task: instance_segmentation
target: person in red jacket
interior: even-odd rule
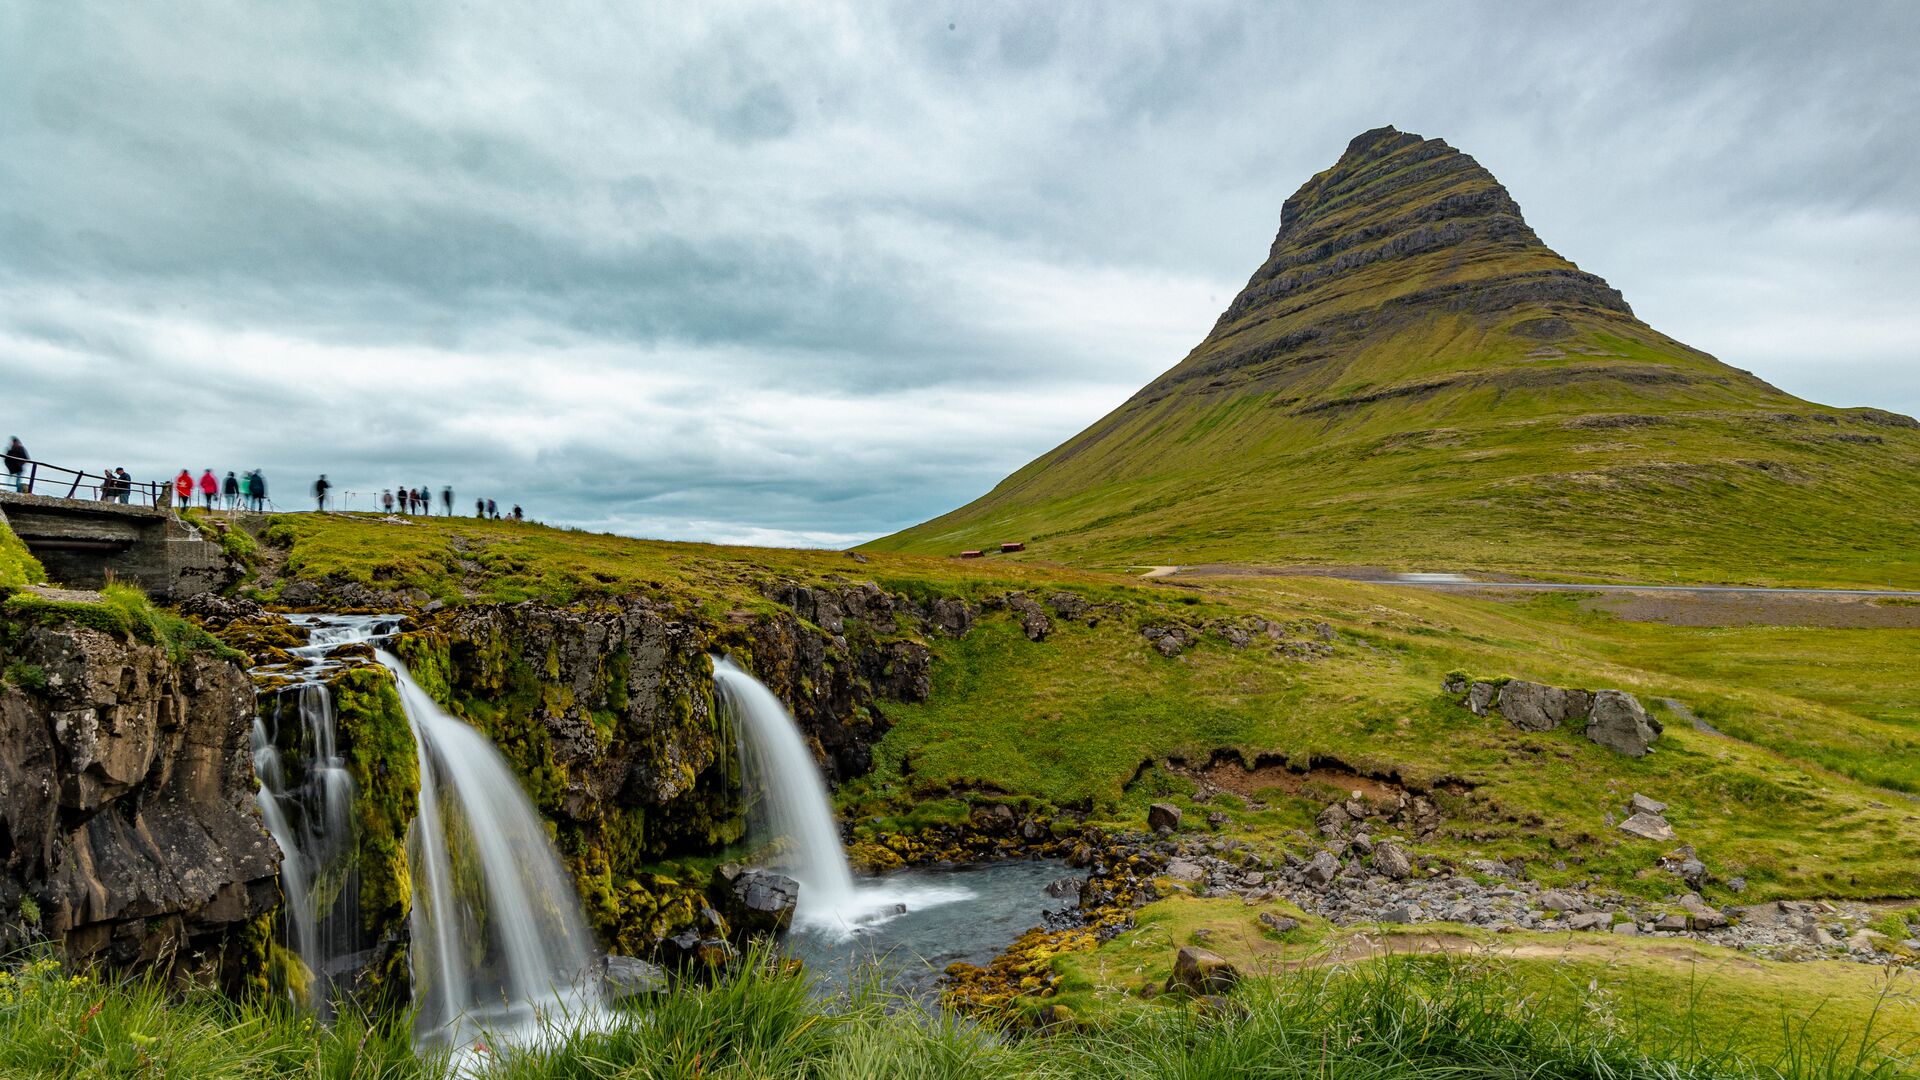
[[[220,484],[212,469],[208,468],[203,473],[199,480],[199,486],[205,507],[209,511],[213,511],[220,488]]]
[[[191,506],[194,484],[193,478],[189,470],[183,469],[174,480],[173,484],[176,497],[176,506],[183,510]]]

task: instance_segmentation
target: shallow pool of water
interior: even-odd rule
[[[843,989],[851,978],[876,977],[895,992],[918,998],[932,998],[945,967],[959,960],[983,966],[1028,929],[1041,925],[1043,912],[1070,909],[1075,901],[1048,896],[1046,886],[1065,877],[1081,877],[1056,859],[989,863],[943,869],[911,869],[861,880],[863,886],[897,895],[939,897],[942,901],[916,907],[909,904],[905,913],[845,930],[803,927],[789,934],[785,946],[827,990]]]

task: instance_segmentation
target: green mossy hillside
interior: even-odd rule
[[[47,580],[44,570],[26,546],[6,524],[4,517],[0,517],[0,597],[4,597],[10,592],[26,585],[43,583]]]
[[[21,621],[29,621],[45,626],[82,626],[125,640],[163,648],[176,663],[193,653],[202,653],[237,662],[245,658],[197,625],[168,609],[155,606],[138,587],[125,584],[109,584],[96,594],[70,593],[57,598],[30,591],[12,593],[0,603],[0,614]]]
[[[1909,540],[1920,528],[1920,422],[1880,410],[1831,408],[1798,399],[1641,324],[1615,292],[1539,242],[1506,191],[1485,169],[1443,143],[1385,129],[1360,136],[1336,165],[1290,198],[1270,259],[1189,356],[1112,412],[967,505],[868,546],[868,550],[950,555],[1021,540],[1021,559],[1099,566],[1235,563],[1517,573],[1551,579],[1920,586],[1920,557]]]
[[[481,570],[450,579],[457,591],[483,596],[597,566],[710,630],[707,643],[741,651],[795,704],[834,699],[833,687],[809,686],[754,627],[795,613],[771,598],[782,581],[825,590],[866,582],[925,606],[943,598],[967,603],[975,615],[970,633],[907,635],[928,652],[930,693],[924,702],[889,702],[870,774],[840,790],[849,818],[906,822],[921,805],[1013,798],[1137,827],[1150,800],[1169,797],[1204,814],[1217,810],[1277,844],[1340,791],[1307,775],[1314,766],[1430,790],[1447,822],[1429,847],[1457,858],[1520,857],[1544,880],[1593,881],[1642,895],[1672,888],[1671,877],[1651,870],[1664,848],[1622,835],[1608,825],[1636,790],[1670,803],[1680,842],[1694,845],[1719,880],[1745,876],[1748,900],[1766,896],[1920,896],[1920,868],[1908,851],[1918,812],[1903,793],[1920,790],[1920,708],[1914,697],[1920,634],[1892,629],[1697,628],[1626,622],[1576,596],[1476,597],[1315,578],[1223,576],[1163,584],[1034,564],[718,548],[448,520],[397,527],[361,517],[305,515],[282,522],[294,555],[321,576],[364,574],[396,535],[417,552],[503,544],[527,556],[509,582]],[[1637,694],[1668,728],[1652,756],[1636,760],[1612,755],[1571,729],[1535,735],[1469,712],[1441,689],[1454,671]],[[545,707],[544,655],[517,657],[505,639],[475,646],[470,688],[446,687],[451,707],[512,745],[544,810],[557,818],[547,752],[526,719]],[[641,865],[606,844],[656,851],[661,815],[650,812],[569,851],[604,925]],[[1219,752],[1262,767],[1242,807],[1197,804],[1193,776]],[[987,604],[1016,590],[1042,603],[1052,624],[1044,640],[1030,641],[1017,612]],[[599,734],[618,722],[604,702],[636,692],[604,673],[596,702],[575,702]],[[1179,626],[1193,643],[1168,658],[1145,631]],[[723,817],[702,811],[685,819],[705,837],[724,843]],[[1254,633],[1237,648],[1228,633],[1273,624],[1285,641]],[[1716,735],[1665,709],[1667,697],[1685,704]],[[1050,605],[1057,593],[1086,610],[1070,619]],[[531,552],[567,551],[548,568]]]

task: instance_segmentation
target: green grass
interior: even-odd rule
[[[1920,896],[1920,862],[1910,856],[1916,805],[1880,786],[1903,785],[1915,777],[1910,726],[1920,710],[1893,708],[1897,720],[1878,719],[1791,694],[1795,684],[1832,691],[1882,677],[1889,696],[1912,692],[1913,676],[1888,672],[1920,644],[1920,635],[1889,631],[1884,653],[1865,650],[1841,632],[1823,648],[1789,651],[1774,637],[1632,624],[1577,614],[1567,603],[1511,604],[1329,581],[1225,579],[1211,584],[1210,600],[1289,621],[1326,619],[1343,633],[1334,657],[1309,664],[1209,639],[1173,661],[1156,654],[1130,622],[1059,626],[1046,643],[1034,644],[1005,622],[987,621],[961,641],[935,641],[934,693],[926,704],[896,708],[871,777],[841,793],[856,820],[884,805],[972,791],[1031,796],[1135,825],[1155,797],[1194,807],[1190,782],[1141,766],[1173,757],[1203,765],[1216,750],[1281,757],[1300,771],[1321,760],[1430,789],[1450,779],[1473,787],[1467,797],[1440,796],[1449,822],[1431,848],[1458,857],[1521,857],[1543,882],[1604,883],[1638,895],[1666,895],[1673,880],[1644,872],[1669,845],[1630,840],[1605,824],[1636,790],[1670,803],[1674,826],[1721,878],[1747,877],[1751,898],[1779,895]],[[1750,733],[1752,742],[1700,733],[1671,717],[1654,755],[1633,761],[1599,748],[1572,728],[1543,734],[1520,733],[1496,716],[1477,718],[1439,692],[1447,671],[1458,670],[1691,701],[1725,731]],[[1310,825],[1316,804],[1275,792],[1266,811],[1226,810],[1257,839]],[[1717,667],[1692,671],[1683,658],[1699,642],[1711,642]]]
[[[53,599],[29,592],[13,594],[0,603],[0,616],[52,626],[79,625],[123,639],[163,647],[176,662],[197,651],[239,661],[245,657],[215,639],[199,626],[164,608],[156,607],[136,585],[110,584],[99,591],[97,600]]]
[[[810,994],[804,981],[759,963],[745,965],[706,988],[684,987],[625,1013],[606,1031],[570,1037],[544,1050],[495,1056],[487,1075],[505,1080],[566,1080],[936,1077],[958,1078],[1311,1077],[1483,1078],[1556,1077],[1770,1080],[1829,1077],[1851,1080],[1912,1075],[1911,1028],[1874,1012],[1799,1016],[1789,1052],[1770,1047],[1762,1030],[1726,1032],[1718,1001],[1698,994],[1660,1000],[1644,1014],[1609,1008],[1617,983],[1578,994],[1579,970],[1557,972],[1569,993],[1534,990],[1538,975],[1518,976],[1531,992],[1515,993],[1515,970],[1486,962],[1391,957],[1380,961],[1249,979],[1223,1012],[1197,1008],[1177,998],[1121,1001],[1041,1039],[1011,1040],[948,1017],[931,1016],[871,990],[832,1000]],[[0,978],[0,1075],[58,1080],[179,1077],[213,1080],[276,1077],[406,1080],[440,1075],[441,1060],[411,1054],[404,1022],[369,1024],[352,1016],[326,1029],[271,1005],[240,1005],[197,990],[176,998],[148,984],[104,985],[43,960]]]
[[[46,579],[44,570],[25,545],[0,517],[0,598],[20,587],[30,584],[44,583]]]
[[[1409,985],[1443,998],[1498,986],[1503,1001],[1481,1006],[1536,1017],[1547,1026],[1568,1022],[1599,1027],[1659,1059],[1804,1075],[1855,1075],[1879,1059],[1891,1075],[1906,1075],[1920,1065],[1920,983],[1912,971],[1830,961],[1799,963],[1760,961],[1727,949],[1695,943],[1581,934],[1501,934],[1445,925],[1362,927],[1340,930],[1288,908],[1304,925],[1281,940],[1257,923],[1259,911],[1235,899],[1174,898],[1141,909],[1135,927],[1090,952],[1061,954],[1052,963],[1063,977],[1060,1001],[1083,1017],[1096,1019],[1133,1012],[1140,997],[1163,986],[1178,946],[1196,942],[1280,987],[1307,985],[1330,997],[1353,991],[1362,1010],[1370,997],[1393,1001]]]
[[[259,560],[258,544],[252,536],[230,513],[221,518],[204,508],[188,507],[180,510],[180,516],[208,539],[220,545],[227,555],[244,567],[254,567]]]
[[[1670,803],[1680,842],[1694,844],[1719,879],[1746,876],[1749,900],[1774,896],[1920,897],[1920,862],[1910,856],[1916,806],[1897,792],[1916,783],[1920,635],[1907,631],[1717,630],[1628,623],[1558,596],[1511,602],[1320,579],[1216,577],[1190,589],[1008,560],[952,560],[876,554],[864,565],[838,553],[671,544],[455,518],[399,527],[356,515],[285,515],[271,527],[288,575],[342,578],[465,601],[532,598],[581,602],[609,593],[636,591],[715,623],[777,609],[765,592],[774,582],[876,581],[902,596],[981,598],[1017,588],[1039,598],[1067,589],[1110,608],[1096,628],[1059,619],[1046,642],[1029,642],[1006,614],[986,614],[963,640],[933,634],[933,693],[927,704],[885,706],[894,727],[876,748],[874,773],[840,792],[850,819],[910,826],[917,806],[981,797],[1026,799],[1136,826],[1154,797],[1192,804],[1186,781],[1145,766],[1176,756],[1200,765],[1216,750],[1279,756],[1302,768],[1320,758],[1424,787],[1450,779],[1472,786],[1470,797],[1441,796],[1448,824],[1431,847],[1458,858],[1522,857],[1540,879],[1664,895],[1673,880],[1645,873],[1665,846],[1625,839],[1605,823],[1638,790]],[[1610,754],[1571,730],[1534,735],[1469,713],[1439,690],[1450,670],[1681,699],[1733,739],[1695,731],[1672,717],[1655,754],[1637,761]],[[1334,656],[1314,662],[1276,657],[1266,644],[1239,651],[1213,635],[1175,660],[1157,654],[1138,630],[1145,625],[1249,620],[1258,616],[1297,626],[1325,621],[1341,633]],[[1226,811],[1264,844],[1312,823],[1313,799],[1272,794],[1264,811]]]

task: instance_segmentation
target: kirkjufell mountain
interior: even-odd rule
[[[1920,559],[1905,539],[1920,530],[1920,424],[1883,410],[1834,408],[1803,401],[1644,324],[1617,290],[1548,247],[1527,224],[1514,197],[1478,161],[1443,142],[1384,127],[1357,136],[1335,164],[1287,198],[1270,255],[1192,353],[1117,409],[966,506],[871,545],[876,549],[948,554],[1021,540],[1029,557],[1091,565],[1232,563],[1472,570],[1622,579],[1920,583]]]

